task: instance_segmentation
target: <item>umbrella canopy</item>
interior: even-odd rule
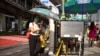
[[[34,12],[35,12],[39,14],[44,15],[46,17],[50,17],[56,20],[60,20],[59,19],[58,15],[54,13],[47,9],[41,8],[34,8],[29,11]]]
[[[75,13],[84,14],[89,13],[89,14],[97,12],[97,11],[100,7],[100,0],[68,0],[64,3],[65,11],[66,13],[77,14]],[[61,6],[60,9],[61,10],[62,10]]]

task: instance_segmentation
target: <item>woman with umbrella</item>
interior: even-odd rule
[[[40,50],[40,39],[39,41],[40,34],[39,33],[40,29],[37,23],[39,19],[37,17],[35,18],[33,19],[35,20],[31,20],[33,21],[29,23],[29,28],[30,32],[29,43],[30,52],[30,56],[38,56],[38,54]]]

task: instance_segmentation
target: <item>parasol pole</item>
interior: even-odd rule
[[[83,4],[82,6],[82,21],[83,19]],[[84,0],[83,1],[84,3]]]
[[[66,20],[65,13],[65,11],[64,8],[65,10],[64,5],[64,1],[66,0],[62,0],[62,11],[61,20]]]

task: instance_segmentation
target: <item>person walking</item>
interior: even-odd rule
[[[29,43],[30,52],[30,56],[38,56],[38,54],[40,50],[40,38],[39,40],[40,34],[39,33],[40,29],[37,23],[39,19],[37,18],[33,19],[35,20],[31,20],[33,21],[29,23],[29,28],[30,32]]]
[[[89,32],[88,34],[89,40],[89,45],[90,47],[94,45],[94,41],[96,36],[96,27],[94,23],[95,22],[91,22],[91,23],[88,28]]]

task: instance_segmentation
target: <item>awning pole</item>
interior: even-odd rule
[[[66,0],[62,0],[62,11],[61,20],[66,20],[65,13],[64,2]]]

